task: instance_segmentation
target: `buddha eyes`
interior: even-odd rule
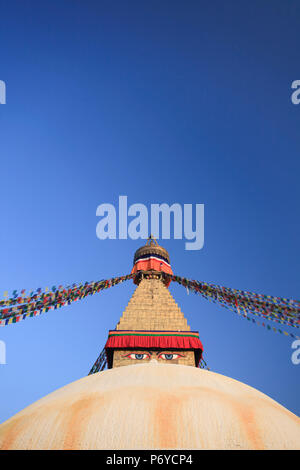
[[[146,358],[149,359],[151,357],[150,354],[142,353],[143,354],[131,353],[122,357],[127,357],[131,359],[142,360]]]
[[[151,359],[152,356],[148,353],[130,353],[122,357],[126,357],[130,359],[141,360],[147,359]],[[168,360],[172,360],[180,358],[178,357],[183,357],[183,355],[176,353],[161,353],[156,356],[159,359]]]
[[[171,360],[176,359],[180,357],[184,357],[183,356],[179,354],[169,353],[170,354],[164,353],[162,353],[157,357],[165,360]]]

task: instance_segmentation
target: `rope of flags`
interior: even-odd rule
[[[247,291],[242,291],[197,281],[191,281],[186,278],[175,276],[171,276],[172,280],[187,288],[187,290],[201,295],[205,298],[226,308],[254,323],[265,327],[269,330],[280,333],[293,338],[300,339],[300,337],[268,324],[264,322],[268,320],[296,328],[300,328],[300,302],[295,300],[252,293]],[[263,318],[264,321],[261,322],[248,315],[254,315]]]
[[[209,371],[211,370],[208,366],[206,362],[203,357],[202,355],[201,361],[200,359],[199,365],[198,367],[202,369],[205,369]]]
[[[90,375],[103,371],[107,365],[107,358],[106,354],[105,349],[103,349],[96,360],[88,375]]]
[[[300,339],[298,336],[264,322],[269,321],[295,328],[300,328],[300,301],[284,298],[264,295],[225,287],[209,283],[192,280],[182,277],[163,273],[168,277],[186,288],[187,292],[191,291],[234,312],[252,322],[293,338]],[[28,317],[38,316],[44,313],[70,304],[75,301],[81,300],[89,295],[93,295],[101,291],[133,278],[139,273],[104,280],[74,284],[65,287],[61,285],[43,290],[39,288],[26,294],[24,289],[19,292],[15,290],[10,297],[5,292],[5,298],[0,301],[0,326],[4,326],[24,320]],[[262,321],[257,320],[252,316],[261,317]]]
[[[206,298],[210,301],[228,309],[234,312],[234,313],[238,313],[239,316],[245,318],[252,323],[257,325],[262,326],[271,331],[277,332],[286,336],[289,336],[295,339],[300,339],[300,337],[284,330],[275,327],[264,322],[265,321],[261,322],[247,315],[247,312],[241,313],[228,306],[208,297],[204,297]],[[264,316],[257,313],[254,313],[254,315],[262,317]]]
[[[271,330],[296,339],[300,339],[300,337],[267,323],[269,321],[295,328],[300,328],[300,301],[296,300],[253,293],[248,291],[238,290],[200,281],[190,280],[184,277],[163,273],[164,277],[168,277],[171,281],[176,282],[187,289],[187,293],[192,292],[200,295],[204,298],[230,310],[251,322]],[[0,326],[4,326],[24,320],[28,317],[38,316],[46,312],[65,306],[106,289],[133,278],[140,273],[136,273],[95,282],[88,282],[70,285],[65,287],[61,285],[49,288],[32,290],[27,293],[24,289],[20,291],[14,290],[9,298],[7,292],[4,293],[4,299],[0,301]],[[93,365],[88,376],[102,371],[107,367],[107,356],[104,348]],[[197,366],[202,369],[210,370],[203,356]],[[260,322],[252,316],[261,318]]]
[[[15,290],[11,297],[0,301],[0,326],[4,326],[24,320],[28,317],[33,317],[41,314],[70,304],[75,301],[81,300],[89,295],[93,295],[105,289],[109,288],[132,278],[132,274],[128,275],[95,282],[86,282],[65,287],[61,286],[53,286],[50,291],[47,287],[43,292],[40,287],[35,291],[31,291],[27,296],[24,289],[19,293]]]

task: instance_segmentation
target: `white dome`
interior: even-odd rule
[[[0,426],[0,449],[300,449],[300,419],[295,415],[264,394],[242,383],[222,375],[188,366],[153,363],[148,364],[125,366],[109,370],[83,378],[56,391],[31,405],[11,418]]]

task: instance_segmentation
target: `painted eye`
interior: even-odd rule
[[[165,360],[171,360],[176,359],[180,357],[184,357],[183,356],[179,354],[169,353],[163,353],[158,356],[158,357]]]
[[[131,353],[122,357],[127,357],[131,359],[139,360],[143,360],[143,359],[151,357],[148,355],[150,354],[142,353]]]
[[[135,358],[135,359],[140,360],[144,359],[144,358],[148,356],[145,354],[134,354]]]

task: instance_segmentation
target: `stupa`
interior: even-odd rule
[[[145,246],[138,249],[135,254],[132,272],[137,274],[133,280],[138,286],[117,325],[116,329],[109,331],[109,336],[105,348],[109,368],[131,365],[144,361],[148,362],[152,360],[185,365],[198,366],[202,355],[203,347],[199,337],[199,333],[191,330],[183,314],[167,288],[170,282],[170,278],[164,274],[172,274],[168,252],[162,247],[150,236]]]
[[[167,289],[172,271],[168,252],[151,237],[145,245],[136,251],[132,273],[137,287],[115,329],[109,331],[105,347],[108,369],[85,377],[54,392],[21,411],[0,426],[0,449],[181,449],[300,449],[300,418],[264,394],[247,385],[219,374],[198,367],[204,349],[197,331],[192,331],[179,307]]]

